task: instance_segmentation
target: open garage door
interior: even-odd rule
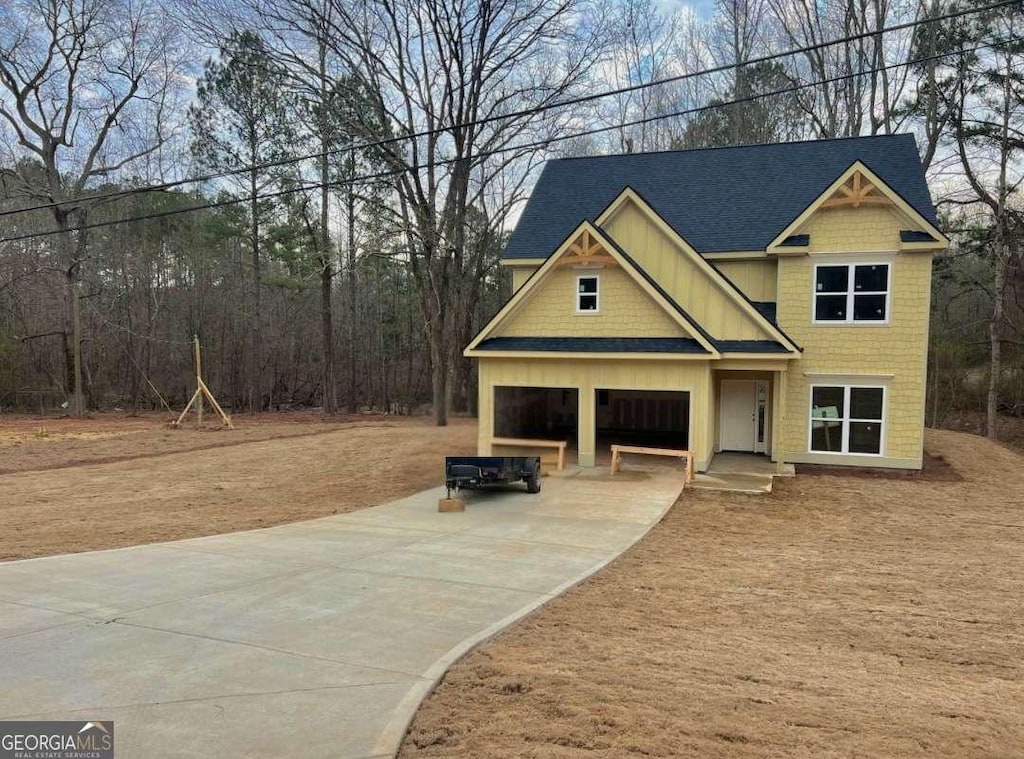
[[[596,393],[596,418],[598,450],[606,451],[611,444],[630,445],[679,449],[689,449],[690,403],[689,393],[682,391],[662,391],[599,389]]]
[[[513,438],[534,438],[566,441],[571,446],[576,446],[579,404],[577,388],[508,387],[494,387],[494,432],[496,437]]]

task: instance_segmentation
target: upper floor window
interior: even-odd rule
[[[599,301],[599,280],[597,276],[581,276],[577,278],[577,299],[576,310],[578,313],[585,312],[597,312]]]
[[[888,320],[889,291],[889,263],[865,264],[815,265],[814,322],[884,322]]]

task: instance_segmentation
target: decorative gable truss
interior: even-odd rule
[[[858,168],[854,170],[851,177],[840,187],[838,191],[822,203],[821,208],[830,208],[850,206],[857,208],[863,205],[872,205],[895,206],[892,198],[880,190],[865,176],[863,171]]]
[[[575,241],[571,243],[565,252],[556,262],[556,266],[561,267],[567,266],[580,267],[596,267],[617,266],[618,262],[591,232],[589,226],[584,226]]]
[[[768,255],[799,255],[809,252],[814,246],[814,241],[805,231],[807,224],[818,212],[833,209],[858,209],[866,207],[884,208],[891,212],[900,223],[899,249],[903,251],[933,251],[946,249],[949,244],[948,238],[927,219],[860,161],[856,161],[784,229],[780,232],[767,248]]]

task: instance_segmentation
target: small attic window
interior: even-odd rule
[[[581,276],[577,277],[577,298],[576,309],[577,313],[594,313],[598,311],[599,289],[599,281],[598,276]]]

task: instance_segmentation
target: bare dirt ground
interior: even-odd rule
[[[83,420],[0,416],[0,560],[118,547],[256,528],[349,511],[393,500],[441,482],[445,454],[472,454],[476,444],[476,421],[457,419],[443,429],[422,418],[366,418],[325,420],[305,413],[235,418],[236,430],[167,428],[164,416],[132,417],[105,415]]]
[[[402,747],[401,757],[758,757],[1024,757],[1024,455],[962,432],[928,431],[927,448],[963,477],[877,478],[823,473],[779,481],[770,497],[689,490],[650,535],[610,567],[461,660],[422,707]]]

